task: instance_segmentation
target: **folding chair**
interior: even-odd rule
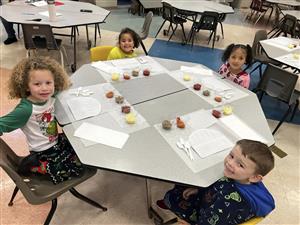
[[[69,191],[76,197],[96,207],[101,209],[103,211],[107,211],[107,209],[96,202],[82,195],[76,191],[74,187],[79,184],[83,182],[96,174],[96,169],[92,168],[86,167],[84,173],[81,177],[75,177],[71,179],[55,185],[49,180],[42,176],[34,174],[25,177],[25,176],[19,174],[18,169],[20,163],[22,159],[22,157],[17,156],[7,143],[0,137],[0,165],[3,169],[14,182],[16,186],[10,201],[8,204],[9,206],[13,206],[13,201],[15,197],[19,190],[20,190],[25,198],[30,204],[37,205],[45,203],[51,201],[52,203],[50,211],[44,223],[46,225],[50,224],[50,222],[56,210],[57,206],[57,198],[65,192]]]
[[[22,24],[22,28],[23,32],[25,48],[27,49],[27,56],[30,57],[30,51],[32,50],[36,51],[37,49],[58,50],[60,53],[61,63],[63,67],[64,65],[64,53],[65,55],[68,66],[69,64],[68,59],[65,48],[62,45],[62,40],[60,39],[55,39],[51,28],[50,25],[42,24],[44,25],[34,24]]]
[[[281,21],[276,29],[273,29],[273,30],[269,32],[270,38],[275,37],[277,37],[281,35],[282,34],[287,37],[287,35],[289,35],[293,38],[297,37],[296,36],[296,29],[298,25],[296,25],[300,22],[298,22],[296,17],[288,14],[286,14]],[[271,34],[272,33],[274,34]]]
[[[201,30],[207,30],[211,32],[208,41],[208,45],[210,41],[213,36],[213,39],[212,48],[214,48],[214,42],[215,44],[217,26],[219,21],[219,13],[210,11],[205,11],[202,15],[199,21],[200,22],[194,22],[192,26],[189,38],[189,42],[192,42],[191,46],[193,47],[194,42],[195,34]]]
[[[271,13],[272,15],[273,9],[270,5],[266,5],[264,0],[252,0],[250,7],[250,12],[247,16],[246,14],[245,20],[251,20],[253,15],[257,15],[257,19],[255,20],[254,25],[256,25],[259,20],[265,15],[269,8],[272,8],[272,12]]]
[[[259,63],[255,68],[251,70],[250,74],[254,72],[256,69],[260,69],[259,70],[260,79],[262,76],[262,65],[271,63],[275,65],[279,65],[281,64],[269,58],[264,52],[260,43],[260,41],[268,39],[266,30],[258,30],[255,34],[254,41],[253,39],[252,49],[253,61],[250,66],[256,63]]]
[[[280,121],[272,133],[274,135],[281,125],[284,122],[294,106],[290,120],[292,121],[298,107],[299,103],[300,92],[295,89],[296,84],[299,76],[286,70],[280,68],[271,64],[269,64],[266,69],[259,83],[254,91],[259,95],[259,100],[261,101],[264,94],[266,94],[269,96],[287,104],[288,108],[284,114]]]
[[[168,40],[168,41],[171,39],[175,32],[179,24],[181,26],[184,38],[184,44],[186,41],[186,37],[183,24],[187,22],[187,20],[179,16],[178,15],[175,8],[173,7],[169,4],[165,2],[162,2],[163,8],[162,16],[164,20],[155,37],[157,37],[157,36],[167,20],[170,24],[168,29],[166,33],[164,31],[164,34],[167,34],[169,32],[170,28],[172,29],[172,33]],[[175,28],[173,28],[173,25],[175,25]]]

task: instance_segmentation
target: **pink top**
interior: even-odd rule
[[[234,74],[229,71],[229,67],[230,67],[229,63],[226,63],[222,65],[219,70],[219,74],[223,77],[232,81],[248,89],[250,84],[250,76],[247,72],[243,71],[237,74]]]

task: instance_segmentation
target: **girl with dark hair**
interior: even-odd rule
[[[110,52],[108,56],[107,60],[113,60],[115,59],[130,58],[138,56],[134,53],[134,48],[138,48],[139,47],[140,39],[137,33],[131,29],[129,28],[123,28],[119,35],[118,42],[118,46],[114,47]]]
[[[252,48],[248,45],[234,44],[230,44],[225,50],[222,57],[222,61],[225,63],[220,67],[219,72],[223,77],[232,81],[246,88],[249,88],[250,82],[250,76],[243,68],[244,65],[249,65],[252,61]]]

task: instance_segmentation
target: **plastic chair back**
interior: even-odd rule
[[[197,24],[197,29],[206,30],[210,30],[215,31],[217,27],[219,19],[219,13],[210,11],[205,11],[202,15],[198,23]]]
[[[263,54],[262,48],[260,44],[260,41],[268,39],[267,35],[267,31],[265,30],[258,30],[255,34],[255,35],[252,46],[252,50],[253,58],[257,58],[256,57]]]
[[[103,61],[107,60],[107,58],[110,52],[114,47],[115,46],[96,46],[98,47],[94,47],[90,49],[90,58],[91,62],[99,61]]]
[[[291,37],[295,37],[295,33],[297,24],[297,18],[294,16],[287,14],[286,14],[280,26],[280,33],[284,33],[285,36],[287,36],[287,34],[291,35]]]
[[[153,12],[151,11],[149,11],[146,16],[144,22],[143,26],[142,27],[141,32],[139,34],[141,40],[143,40],[147,38],[149,33],[150,26],[152,21],[153,16]]]
[[[264,73],[257,87],[257,91],[262,91],[266,93],[270,96],[287,103],[288,105],[292,104],[291,100],[293,95],[298,78],[298,75],[285,70],[271,64],[269,64],[264,72]]]
[[[33,24],[22,24],[24,39],[25,48],[28,50],[29,49],[39,49],[37,48],[52,50],[59,50],[59,45],[54,37],[52,30],[50,26],[50,25],[43,24],[45,25]]]
[[[250,7],[250,9],[258,12],[263,12],[267,9],[264,8],[263,0],[252,0]]]

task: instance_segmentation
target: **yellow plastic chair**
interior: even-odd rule
[[[262,218],[264,217],[255,217],[239,225],[253,225],[257,224],[264,219]]]
[[[110,52],[114,46],[96,46],[98,47],[94,47],[90,49],[90,58],[91,62],[99,61],[103,61],[107,60],[107,58]]]

